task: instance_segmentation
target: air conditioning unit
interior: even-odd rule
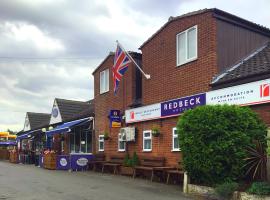
[[[126,127],[126,141],[135,141],[135,127]]]

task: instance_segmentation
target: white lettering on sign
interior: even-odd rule
[[[79,166],[83,166],[82,167],[87,165],[88,161],[88,159],[86,158],[79,158],[76,162]]]
[[[267,80],[258,81],[240,85],[235,86],[217,90],[207,92],[206,97],[206,103],[211,105],[212,104],[219,104],[240,105],[244,106],[245,105],[249,105],[260,104],[270,102],[270,79],[265,79]]]

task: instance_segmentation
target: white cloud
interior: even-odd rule
[[[62,44],[60,40],[53,38],[52,38],[46,33],[42,32],[39,28],[34,25],[29,24],[22,22],[13,23],[9,22],[5,22],[4,26],[2,28],[5,33],[5,34],[10,40],[14,40],[19,43],[22,42],[26,42],[34,44],[37,48],[38,50],[43,51],[62,51],[65,49],[63,44]]]
[[[54,97],[82,100],[88,100],[93,97],[93,78],[91,73],[110,51],[115,49],[115,40],[119,40],[126,49],[136,51],[138,47],[161,27],[167,21],[170,16],[176,16],[204,8],[218,8],[265,26],[270,27],[270,17],[269,13],[270,1],[266,0],[236,0],[219,1],[213,0],[146,0],[132,0],[128,1],[122,0],[106,0],[102,1],[94,0],[83,0],[79,1],[67,0],[41,0],[37,1],[29,0],[0,1],[0,131],[9,128],[16,130],[22,129],[26,111],[50,113]],[[64,59],[41,59],[45,57],[55,57]],[[21,57],[32,57],[37,59],[17,59]],[[65,59],[68,56],[76,59]]]

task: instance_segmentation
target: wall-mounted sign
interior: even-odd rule
[[[121,127],[121,121],[120,110],[110,110],[110,115],[109,113],[110,121],[110,127],[113,128],[117,128]]]
[[[57,117],[59,112],[57,107],[55,105],[52,110],[52,115],[55,119]]]
[[[60,162],[60,165],[64,167],[67,166],[68,163],[66,158],[61,158],[59,162]]]
[[[235,86],[217,90],[207,92],[206,99],[206,103],[209,104],[226,104],[233,105],[231,104],[239,105],[243,105],[241,106],[248,105],[261,104],[265,103],[270,102],[270,79],[266,79],[266,80],[259,81]]]
[[[206,94],[204,93],[200,94],[194,95],[193,96],[189,96],[181,98],[168,101],[161,103],[161,117],[163,118],[167,117],[171,117],[179,115],[185,111],[191,109],[195,108],[197,106],[205,105],[206,103]]]
[[[161,116],[161,104],[159,103],[155,104],[154,104],[147,106],[145,106],[128,110],[125,111],[126,123],[132,123],[134,122],[145,121],[160,118]]]

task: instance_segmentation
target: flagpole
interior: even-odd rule
[[[151,76],[149,74],[145,74],[143,70],[141,68],[130,55],[118,41],[117,39],[116,42],[121,48],[122,49],[126,52],[128,56],[140,71],[145,77],[146,79],[150,79]]]

